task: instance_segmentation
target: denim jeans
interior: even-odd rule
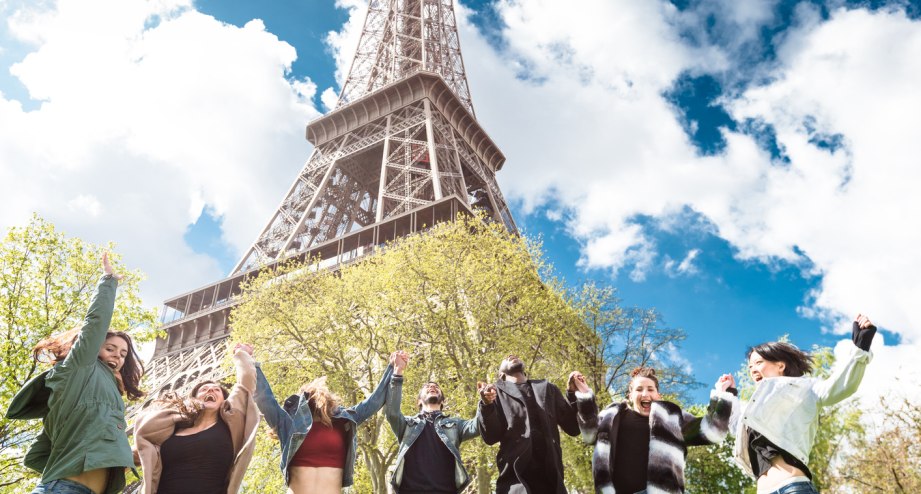
[[[811,482],[795,482],[782,487],[777,490],[772,492],[771,494],[819,494],[818,491]]]
[[[60,479],[41,484],[34,489],[31,494],[95,494],[89,487],[73,481],[64,479]]]

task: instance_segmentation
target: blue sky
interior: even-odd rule
[[[908,246],[921,238],[917,220],[920,148],[905,129],[918,128],[920,68],[921,1],[587,1],[577,13],[570,2],[547,0],[462,2],[461,40],[477,117],[508,158],[498,178],[524,233],[542,236],[547,254],[567,282],[594,280],[615,286],[624,304],[657,308],[667,326],[683,328],[689,336],[678,352],[705,386],[694,395],[698,400],[720,373],[737,369],[747,346],[788,333],[799,346],[837,345],[848,318],[863,309],[887,330],[877,351],[889,365],[868,378],[885,380],[887,373],[919,370],[899,366],[920,346],[921,325],[912,302],[920,294],[921,264]],[[69,0],[39,6],[13,1],[0,4],[0,114],[0,183],[7,184],[0,225],[20,224],[35,209],[69,232],[94,241],[115,240],[151,276],[146,295],[153,303],[227,274],[263,225],[309,154],[303,124],[323,113],[348,62],[363,15],[361,1],[312,1],[172,0],[159,7],[133,1],[94,0],[80,10]]]

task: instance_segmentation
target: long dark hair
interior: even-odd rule
[[[128,347],[128,351],[123,365],[116,377],[119,385],[120,391],[131,400],[137,400],[146,394],[138,387],[145,371],[143,364],[134,347],[132,337],[123,331],[110,331],[106,333],[106,340],[113,337],[119,337],[126,341]],[[71,330],[50,336],[40,341],[33,349],[33,357],[36,361],[48,363],[54,365],[64,360],[69,353],[82,328],[76,328]]]
[[[766,360],[772,362],[783,362],[785,365],[783,372],[784,376],[795,377],[799,377],[812,372],[813,360],[811,356],[794,345],[786,342],[775,342],[765,343],[749,348],[746,354],[746,360],[749,360],[753,352],[757,353]]]

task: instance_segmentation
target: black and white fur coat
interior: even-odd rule
[[[683,494],[685,485],[684,472],[687,446],[715,444],[722,442],[728,431],[732,405],[732,396],[729,392],[712,390],[707,414],[703,417],[697,417],[685,412],[677,405],[664,401],[656,401],[652,403],[649,417],[650,437],[647,477],[647,494]],[[627,402],[611,404],[599,413],[596,408],[580,407],[578,417],[582,438],[585,443],[595,445],[592,466],[596,494],[634,494],[630,493],[616,493],[613,484],[612,473],[616,450],[611,446],[617,444],[620,417],[627,406]]]

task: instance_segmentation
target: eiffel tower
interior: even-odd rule
[[[195,381],[205,378],[220,380],[226,372],[220,367],[229,333],[228,315],[238,301],[243,281],[280,262],[293,258],[318,259],[320,268],[334,269],[370,254],[389,241],[420,231],[438,222],[453,220],[458,212],[479,209],[514,233],[517,229],[494,177],[506,159],[475,118],[462,57],[452,0],[371,0],[358,47],[335,109],[307,125],[306,136],[315,149],[265,227],[228,277],[165,301],[161,314],[161,328],[167,336],[157,340],[145,383],[151,400],[164,391],[185,392]],[[136,406],[134,412],[147,406],[149,401]]]

